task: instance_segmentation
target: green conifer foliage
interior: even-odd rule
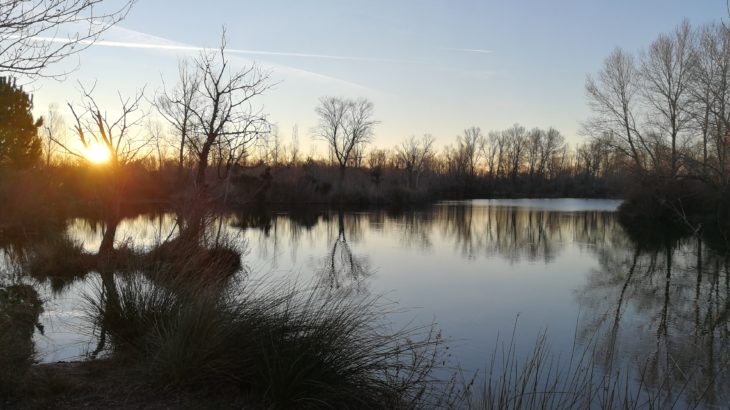
[[[30,167],[38,163],[41,155],[41,140],[37,131],[42,124],[42,119],[34,121],[32,113],[32,100],[29,94],[24,91],[8,78],[2,77],[0,81],[0,167],[21,169]]]

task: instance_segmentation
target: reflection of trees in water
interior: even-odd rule
[[[354,234],[357,235],[361,233],[361,225],[359,222],[353,223],[351,229],[346,228],[351,225],[346,223],[346,219],[343,211],[339,211],[337,217],[337,236],[327,241],[332,244],[327,255],[322,262],[322,267],[320,271],[320,280],[327,284],[331,289],[354,288],[362,292],[363,288],[363,280],[372,274],[368,257],[364,256],[356,255],[353,251],[348,240],[348,235]],[[362,218],[353,218],[352,221],[359,221]],[[351,222],[348,218],[347,222]]]
[[[266,261],[266,267],[275,271],[279,269],[282,252],[287,251],[292,262],[296,263],[298,251],[302,243],[313,244],[325,244],[326,254],[316,261],[315,272],[333,288],[360,287],[364,278],[370,276],[369,258],[359,255],[352,249],[352,245],[362,240],[366,227],[370,228],[372,213],[318,212],[307,213],[300,210],[294,213],[269,213],[266,218],[248,216],[244,214],[236,215],[230,226],[249,231],[248,236],[252,250],[259,259]],[[265,220],[265,223],[252,223],[250,222]]]
[[[644,382],[650,387],[661,388],[672,395],[687,394],[695,399],[703,396],[708,404],[725,402],[730,399],[726,369],[730,359],[730,336],[728,324],[730,309],[730,287],[728,257],[706,249],[701,240],[694,238],[650,244],[634,242],[625,235],[621,241],[605,241],[604,245],[596,248],[600,268],[590,274],[585,288],[580,290],[578,298],[589,313],[581,321],[581,334],[584,340],[591,338],[597,343],[598,360],[609,370],[614,366],[630,364],[645,366]]]
[[[391,216],[389,227],[396,226],[400,236],[400,243],[406,246],[418,248],[425,251],[431,249],[433,245],[432,236],[434,224],[433,215],[431,212],[417,212],[413,211]],[[385,225],[385,220],[382,224]]]
[[[607,231],[611,226],[613,218],[609,213],[599,212],[564,213],[533,209],[502,207],[445,206],[436,208],[433,221],[438,224],[444,237],[452,240],[457,251],[465,257],[472,259],[481,256],[497,255],[514,262],[526,259],[531,262],[541,260],[547,263],[553,261],[563,248],[566,242],[573,241],[588,244],[592,244],[606,239]]]
[[[301,242],[315,242],[316,235],[313,231],[320,221],[320,216],[316,214],[308,215],[265,212],[255,212],[255,216],[250,216],[251,212],[241,212],[233,217],[229,226],[234,228],[250,232],[249,238],[251,248],[258,258],[268,261],[273,269],[277,269],[281,253],[280,249],[288,249],[291,260],[296,260],[297,255]]]
[[[615,215],[609,212],[596,211],[567,213],[535,209],[508,207],[491,207],[460,205],[438,206],[425,210],[390,213],[379,211],[339,214],[334,212],[314,213],[315,216],[294,218],[285,214],[273,215],[263,224],[237,224],[233,226],[244,229],[254,229],[254,250],[260,258],[276,264],[280,246],[292,252],[291,260],[295,260],[300,242],[333,244],[340,242],[344,232],[349,244],[361,242],[365,232],[397,236],[399,246],[419,248],[424,251],[431,250],[439,240],[444,239],[452,244],[457,253],[471,260],[480,257],[500,256],[516,263],[522,260],[552,262],[570,241],[584,247],[593,247],[603,243],[617,240],[617,233],[623,234],[616,226]],[[241,217],[241,221],[250,221],[252,217]],[[300,220],[307,221],[306,225],[301,225]]]
[[[99,299],[104,305],[99,307],[106,317],[113,317],[121,310],[119,298],[119,277],[131,274],[143,274],[156,285],[170,286],[178,279],[192,279],[207,286],[218,286],[241,269],[240,252],[241,246],[231,247],[222,233],[222,220],[203,215],[205,220],[190,221],[181,216],[174,218],[160,214],[135,215],[124,221],[116,212],[101,218],[72,219],[69,228],[17,240],[0,235],[0,246],[6,259],[5,264],[20,263],[24,275],[29,275],[39,281],[50,281],[53,292],[60,293],[76,280],[83,280],[92,272],[98,277],[100,289]],[[98,345],[92,356],[102,351],[106,344],[106,318],[98,318]],[[79,244],[78,236],[89,243]],[[122,237],[131,231],[133,237]]]

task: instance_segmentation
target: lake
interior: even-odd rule
[[[468,373],[485,368],[498,340],[509,342],[514,331],[517,356],[526,356],[544,331],[552,356],[566,358],[577,348],[591,346],[608,373],[612,362],[647,367],[653,375],[670,372],[678,390],[699,394],[686,380],[689,374],[697,375],[692,382],[712,386],[707,403],[722,403],[727,394],[727,379],[723,372],[728,356],[730,286],[727,255],[714,252],[698,238],[653,238],[651,232],[638,235],[620,224],[615,200],[546,199],[542,200],[482,200],[443,202],[422,209],[396,212],[374,210],[359,212],[318,211],[229,214],[214,220],[215,233],[241,252],[243,280],[257,282],[293,278],[302,283],[325,283],[328,287],[379,296],[388,306],[393,327],[437,323],[448,343],[451,363]],[[95,332],[86,319],[87,295],[93,294],[99,282],[93,273],[59,285],[49,280],[24,279],[38,289],[45,306],[34,338],[40,361],[80,360],[96,347]],[[144,249],[175,233],[176,215],[162,212],[125,218],[116,229],[116,243]],[[101,222],[80,218],[69,220],[65,232],[90,253],[99,249],[105,228]],[[5,273],[13,271],[12,247],[5,247]]]

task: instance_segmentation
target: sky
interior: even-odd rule
[[[584,90],[586,74],[597,72],[606,56],[616,47],[638,52],[661,33],[669,32],[686,18],[695,25],[718,21],[728,15],[726,0],[481,0],[298,0],[249,1],[245,0],[138,0],[125,20],[104,34],[100,41],[63,65],[76,68],[62,81],[43,79],[32,83],[36,113],[43,113],[51,102],[65,108],[66,102],[80,102],[78,84],[96,84],[95,92],[102,106],[114,107],[117,94],[130,95],[142,87],[151,99],[164,83],[175,84],[178,60],[197,56],[197,48],[219,46],[222,27],[226,28],[231,60],[242,67],[254,62],[271,73],[273,87],[258,102],[287,139],[294,125],[298,125],[300,142],[307,143],[317,119],[313,110],[322,96],[365,97],[374,102],[377,125],[374,145],[391,148],[410,135],[433,134],[440,147],[452,142],[466,127],[479,126],[484,130],[503,129],[517,122],[528,127],[557,127],[571,143],[581,142],[580,125],[589,115]]]

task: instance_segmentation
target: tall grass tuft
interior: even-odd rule
[[[109,284],[99,286],[99,294],[89,297],[95,323],[110,336],[112,358],[126,361],[140,379],[162,388],[199,389],[211,391],[235,391],[249,396],[269,408],[414,408],[435,402],[440,386],[431,375],[434,368],[440,364],[443,339],[431,327],[400,330],[390,330],[383,320],[385,306],[376,298],[347,294],[335,294],[315,286],[301,287],[293,284],[247,285],[236,282],[225,288],[207,286],[201,281],[166,287],[157,286],[138,275],[116,280],[113,287],[119,289],[113,297]],[[191,286],[198,291],[177,291],[183,286]]]

